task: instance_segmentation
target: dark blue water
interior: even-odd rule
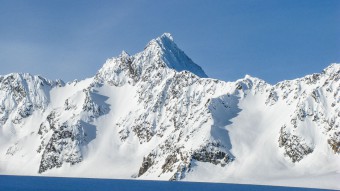
[[[225,190],[232,191],[287,191],[285,190],[294,191],[321,191],[322,189],[292,188],[284,187],[268,186],[248,185],[234,184],[212,183],[175,182],[161,181],[122,180],[112,179],[99,179],[77,178],[66,178],[22,176],[10,176],[0,175],[0,190],[3,191],[115,191],[113,190],[122,191],[193,191],[221,191]]]

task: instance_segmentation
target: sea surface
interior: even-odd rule
[[[190,182],[156,181],[134,180],[106,179],[80,178],[43,177],[27,176],[14,176],[0,175],[0,191],[113,191],[117,190],[122,191],[185,191],[237,191],[287,191],[285,190],[294,191],[316,191],[327,190],[325,189],[295,188],[289,187],[266,186],[254,185],[235,184],[215,183],[206,183]]]

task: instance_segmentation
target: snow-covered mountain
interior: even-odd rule
[[[123,51],[118,57],[109,59],[94,77],[79,81],[65,83],[60,80],[52,81],[28,74],[11,74],[0,77],[0,174],[64,176],[176,180],[248,183],[330,188],[339,188],[340,170],[340,64],[332,64],[320,73],[271,85],[262,80],[247,75],[236,82],[227,82],[208,78],[200,66],[196,65],[183,51],[178,48],[170,34],[166,33],[149,42],[143,51],[132,56]]]

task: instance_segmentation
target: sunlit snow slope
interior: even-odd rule
[[[0,174],[91,177],[207,181],[281,185],[326,188],[340,188],[340,81],[340,64],[332,64],[320,73],[271,85],[262,80],[247,75],[236,82],[227,82],[208,78],[200,66],[196,65],[174,42],[170,34],[166,33],[149,42],[143,51],[132,56],[123,51],[118,57],[109,59],[93,78],[68,83],[47,80],[42,77],[28,74],[10,74],[0,77]]]

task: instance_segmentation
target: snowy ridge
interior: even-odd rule
[[[38,76],[26,74],[11,74],[0,77],[0,173],[7,174],[92,177],[208,181],[266,184],[327,188],[339,188],[337,181],[340,177],[340,95],[340,64],[332,64],[319,74],[308,75],[299,79],[283,81],[275,85],[271,85],[260,79],[247,75],[242,79],[232,82],[225,82],[207,77],[203,70],[178,48],[170,34],[166,33],[149,42],[143,51],[134,55],[130,55],[123,51],[118,57],[108,59],[94,77],[65,84],[61,81],[50,81]]]
[[[200,77],[208,77],[201,68],[201,67],[197,65],[181,50],[177,46],[174,42],[170,34],[166,33],[161,36],[157,38],[150,41],[147,45],[143,51],[133,56],[131,56],[124,51],[116,58],[108,59],[104,65],[99,71],[96,76],[97,80],[102,82],[105,81],[111,84],[117,85],[119,86],[125,83],[130,83],[134,84],[140,80],[144,77],[149,77],[151,71],[167,69],[172,69],[178,72],[185,71],[189,71],[194,74]],[[164,70],[167,72],[171,72],[171,70]]]

